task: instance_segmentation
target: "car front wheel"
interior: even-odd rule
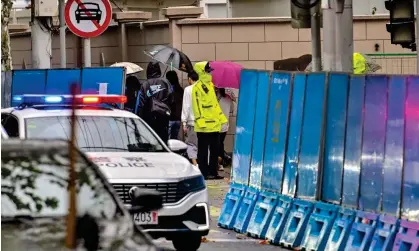
[[[200,248],[201,242],[201,236],[197,235],[190,235],[192,236],[186,235],[188,236],[176,237],[176,238],[172,240],[173,245],[177,251],[196,251]]]

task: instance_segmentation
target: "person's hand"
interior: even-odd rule
[[[188,130],[186,126],[183,126],[183,130],[184,134],[186,134]]]

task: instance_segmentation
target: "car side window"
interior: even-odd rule
[[[19,137],[19,126],[18,119],[14,116],[10,114],[1,114],[1,123],[3,127],[6,131],[9,137]]]

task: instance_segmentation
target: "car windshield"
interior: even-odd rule
[[[78,116],[76,127],[76,143],[79,148],[86,152],[165,152],[166,150],[159,141],[140,119],[133,118],[119,117],[91,116]],[[26,138],[63,139],[69,140],[70,134],[70,117],[64,116],[58,116],[54,117],[38,117],[25,119],[26,131]]]
[[[2,144],[1,159],[1,212],[2,218],[14,217],[22,215],[28,215],[32,217],[62,217],[68,214],[68,180],[69,174],[68,170],[69,160],[67,147],[61,148],[44,150],[33,148],[30,150],[24,148],[11,150]],[[85,157],[83,157],[77,150],[76,157],[77,195],[77,214],[81,216],[88,214],[96,218],[113,220],[124,212],[118,205],[115,198],[105,185],[104,181],[92,167]]]

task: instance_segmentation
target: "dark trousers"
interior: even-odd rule
[[[151,128],[155,131],[162,140],[167,144],[168,142],[169,134],[168,136],[169,119],[165,117],[161,116],[157,117],[156,115],[154,118],[155,119],[151,119],[147,121],[147,122]]]
[[[218,175],[218,164],[219,142],[219,133],[217,132],[209,133],[205,133],[197,132],[198,142],[198,157],[197,161],[202,174],[205,176],[211,175],[216,176]],[[209,164],[208,161],[208,148],[209,150]]]
[[[225,151],[224,146],[224,142],[227,132],[221,132],[219,138],[219,154],[218,156],[222,158],[223,160],[224,158],[224,153]]]
[[[179,133],[181,125],[181,122],[179,121],[169,121],[169,123],[168,134],[170,139],[178,139],[179,137]]]

